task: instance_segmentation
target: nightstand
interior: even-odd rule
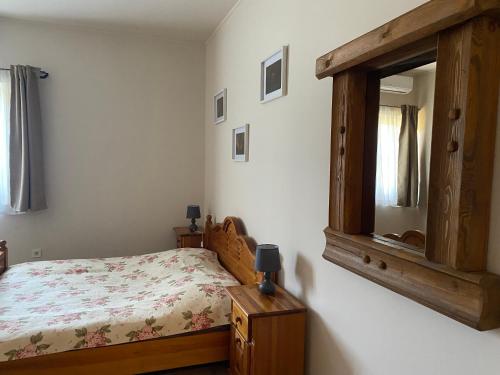
[[[304,373],[304,345],[306,308],[297,300],[283,289],[277,285],[275,295],[264,295],[258,291],[258,285],[230,286],[225,288],[232,300],[230,356],[230,375],[298,375]]]
[[[177,248],[202,248],[203,232],[203,228],[199,226],[199,230],[195,232],[191,232],[188,227],[174,227],[173,229],[176,234],[177,244]]]

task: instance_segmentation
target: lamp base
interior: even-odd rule
[[[271,280],[271,273],[269,272],[265,272],[264,274],[264,278],[260,284],[259,285],[259,291],[262,293],[267,295],[274,294],[276,289],[274,284]]]
[[[198,226],[196,224],[196,220],[193,218],[191,221],[191,225],[189,226],[189,230],[192,232],[196,232],[198,230]]]

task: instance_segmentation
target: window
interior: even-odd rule
[[[10,93],[11,89],[10,72],[6,71],[0,70],[0,212],[11,212],[10,203],[10,196],[9,192],[10,188],[9,177],[9,132],[10,110]]]
[[[402,118],[401,109],[396,107],[380,106],[379,115],[377,149],[377,165],[376,188],[376,204],[382,206],[397,206],[397,178],[398,164],[399,140]]]

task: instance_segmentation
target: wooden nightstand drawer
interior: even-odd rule
[[[251,335],[249,335],[249,327],[248,318],[246,315],[237,304],[233,301],[232,312],[232,319],[231,319],[233,324],[241,334],[247,341],[251,339]]]
[[[230,347],[230,369],[232,375],[246,375],[250,374],[250,349],[249,345],[245,339],[240,334],[236,328],[232,324],[231,329],[231,339],[232,341]]]
[[[230,375],[303,375],[304,367],[305,326],[306,308],[296,299],[277,285],[275,295],[265,295],[260,292],[256,284],[251,285],[232,286],[225,288],[232,300],[230,355]]]
[[[202,243],[202,235],[193,233],[192,235],[188,235],[180,237],[180,244],[182,248],[200,248]]]
[[[201,248],[203,240],[203,228],[200,227],[198,231],[192,232],[186,227],[173,227],[176,234],[176,240],[177,248]]]

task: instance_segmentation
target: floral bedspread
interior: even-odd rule
[[[30,262],[12,266],[0,278],[0,361],[12,360],[77,349],[103,346],[155,338],[211,328],[229,323],[230,301],[224,290],[225,286],[238,285],[238,281],[219,264],[216,253],[203,249],[177,249],[145,255],[128,257]]]

